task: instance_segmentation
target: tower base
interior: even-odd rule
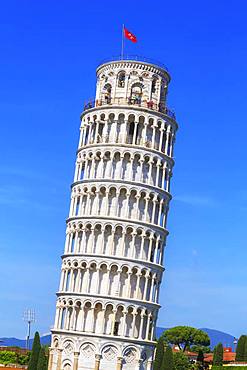
[[[61,333],[57,334],[53,333],[52,338],[52,344],[50,350],[48,370],[152,370],[153,355],[155,346],[153,342],[148,343],[139,341],[134,341],[132,338],[129,342],[126,338],[109,337],[109,338],[98,337],[94,335],[62,334]]]

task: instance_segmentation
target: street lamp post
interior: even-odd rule
[[[31,325],[34,321],[35,323],[35,311],[31,309],[28,309],[24,311],[23,315],[23,319],[26,323],[27,322],[28,327],[26,341],[26,349],[30,349],[29,347],[30,339]]]

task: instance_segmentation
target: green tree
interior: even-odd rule
[[[221,366],[223,363],[223,346],[220,342],[214,349],[213,361],[213,365]]]
[[[41,347],[39,354],[37,366],[37,370],[47,370],[48,365],[47,358],[45,352],[45,348],[43,347]]]
[[[216,356],[217,348],[217,346],[215,346],[213,352],[213,365],[216,358],[217,354]]]
[[[41,348],[40,339],[39,333],[37,332],[36,331],[35,335],[32,348],[31,355],[28,367],[28,370],[37,370],[37,366],[39,357],[39,353]]]
[[[198,362],[203,363],[204,361],[204,355],[202,349],[199,349],[197,359]]]
[[[174,364],[172,348],[169,346],[167,346],[164,352],[164,354],[162,364],[161,370],[174,370]]]
[[[245,355],[245,349],[246,335],[241,335],[241,336],[238,341],[236,351],[236,361],[244,361]]]
[[[179,326],[169,329],[164,332],[164,336],[165,340],[167,340],[168,343],[177,345],[180,349],[180,350],[184,351],[193,345],[200,345],[207,346],[210,344],[210,340],[207,334],[201,330],[192,327],[184,326]]]
[[[247,335],[245,341],[244,353],[244,357],[243,361],[246,362],[247,362]]]
[[[204,354],[206,353],[210,353],[211,351],[210,347],[206,346],[198,345],[194,345],[190,347],[190,350],[193,352],[199,353],[200,349]]]
[[[6,350],[0,352],[0,363],[5,365],[10,364],[16,364],[17,362],[17,354],[15,352]]]
[[[44,351],[45,351],[45,355],[46,355],[48,359],[49,355],[49,345],[43,345]]]
[[[191,366],[188,359],[186,355],[181,351],[181,352],[174,353],[174,362],[175,370],[187,370],[191,369]]]
[[[17,360],[18,364],[23,365],[28,365],[28,364],[30,360],[31,352],[26,353],[28,354],[18,354],[17,356]]]
[[[156,370],[160,370],[162,365],[162,362],[164,354],[164,340],[162,336],[161,336],[158,341],[156,345],[156,351],[155,356],[153,369]]]

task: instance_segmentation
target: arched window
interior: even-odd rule
[[[157,92],[156,91],[157,80],[155,77],[152,81],[152,85],[151,90],[152,94]]]
[[[129,143],[130,143],[132,144],[134,132],[135,124],[134,122],[130,122],[129,127],[129,133],[128,131],[129,139]]]
[[[101,138],[103,133],[104,123],[102,122],[99,123],[98,134],[100,137]]]
[[[68,291],[70,283],[70,277],[71,273],[69,269],[67,276],[66,284],[65,287],[65,291]]]
[[[111,100],[111,94],[112,88],[111,84],[107,83],[104,87],[103,89],[104,93],[104,97],[105,101],[106,104],[110,104]]]
[[[85,140],[85,145],[89,144],[88,143],[89,130],[89,126],[86,127]]]
[[[136,83],[132,85],[131,90],[130,103],[133,104],[141,104],[142,94],[143,86],[144,85],[140,83]]]
[[[118,335],[119,328],[120,322],[116,321],[115,320],[114,326],[113,335],[116,336]]]
[[[85,171],[85,164],[83,164],[81,169],[80,180],[83,180],[84,179]]]
[[[135,126],[135,118],[133,114],[131,114],[128,118],[128,143],[132,144],[133,142],[133,138]]]
[[[77,197],[76,207],[75,212],[75,216],[77,216],[79,212],[80,200],[80,199],[81,198]],[[73,239],[74,241],[74,236]],[[72,243],[73,245],[73,242]]]
[[[61,325],[61,329],[64,329],[65,319],[66,312],[66,308],[63,308],[62,310]]]
[[[118,87],[119,87],[123,88],[125,85],[125,72],[120,72],[118,75]]]
[[[75,252],[74,251],[75,245],[75,233],[73,233],[71,247],[71,253]],[[78,206],[78,211],[79,209],[79,204]]]

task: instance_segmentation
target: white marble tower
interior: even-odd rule
[[[167,234],[166,223],[171,196],[169,191],[173,165],[173,150],[177,125],[174,114],[166,107],[166,94],[170,76],[164,67],[149,62],[125,60],[106,62],[97,68],[97,79],[96,98],[85,105],[81,118],[80,140],[77,155],[74,181],[72,185],[70,210],[67,224],[65,250],[62,259],[61,281],[57,297],[55,324],[52,330],[52,340],[49,362],[49,370],[123,370],[152,369],[152,364],[156,323],[159,307],[159,291],[163,270],[163,257]]]

